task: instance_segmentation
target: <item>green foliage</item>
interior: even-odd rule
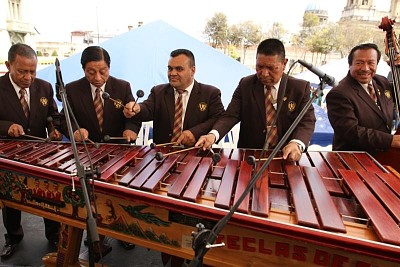
[[[320,25],[320,23],[319,19],[317,15],[312,13],[305,13],[303,17],[303,22],[302,27],[305,28],[313,28]]]
[[[211,46],[215,48],[226,44],[228,27],[226,14],[220,13],[216,13],[207,23],[205,28],[204,33],[208,38],[211,45]]]
[[[321,24],[318,16],[315,13],[305,12],[303,18],[302,28],[298,33],[291,36],[291,42],[293,46],[304,49],[305,53],[311,52],[314,60],[314,55],[327,58],[328,53],[339,52],[343,58],[348,54],[351,48],[361,43],[370,42],[376,43],[383,53],[384,49],[383,37],[382,33],[376,26],[366,22],[355,23],[352,21],[327,24],[325,23]],[[232,25],[227,25],[227,17],[222,13],[216,13],[207,23],[204,32],[207,36],[211,45],[215,48],[223,48],[225,53],[236,59],[240,58],[236,48],[243,49],[243,63],[245,59],[246,51],[249,47],[255,46],[261,41],[263,37],[270,38],[276,38],[281,40],[285,40],[288,33],[280,22],[274,22],[272,26],[263,34],[261,25],[256,24],[252,21],[247,21]]]
[[[237,59],[239,58],[239,54],[236,47],[233,45],[229,45],[228,48],[228,55],[234,59],[238,60]]]
[[[284,27],[282,23],[276,22],[274,22],[272,26],[268,32],[267,31],[266,37],[269,38],[275,38],[280,40],[284,39],[285,36],[287,32]]]

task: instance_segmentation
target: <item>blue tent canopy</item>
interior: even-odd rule
[[[250,68],[245,66],[232,58],[192,37],[162,21],[158,21],[148,24],[106,41],[100,44],[104,48],[109,52],[111,59],[110,75],[129,81],[135,97],[136,91],[140,89],[145,92],[145,99],[148,95],[151,88],[155,85],[168,82],[167,73],[167,66],[170,52],[176,49],[183,48],[189,49],[194,53],[196,62],[196,70],[195,79],[200,82],[213,85],[217,87],[221,90],[223,103],[226,107],[241,77],[246,76],[255,72]],[[81,52],[70,57],[63,60],[60,63],[64,84],[85,76],[80,63]],[[37,72],[37,76],[54,84],[56,82],[54,65],[51,65]]]
[[[310,141],[311,146],[312,145],[319,145],[324,147],[332,144],[333,138],[333,128],[332,128],[327,115],[327,111],[318,105],[314,103],[313,103],[316,120],[316,123],[314,133]]]

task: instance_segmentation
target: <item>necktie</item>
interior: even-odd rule
[[[368,91],[372,100],[376,103],[377,101],[377,97],[374,89],[372,84],[368,84]]]
[[[101,90],[100,88],[96,88],[94,102],[94,106],[98,121],[101,132],[102,131],[103,117],[103,104],[100,95]]]
[[[30,113],[28,104],[26,98],[26,90],[27,89],[24,88],[20,89],[19,94],[20,92],[20,100],[24,113],[27,118],[29,118],[29,113]]]
[[[183,104],[182,95],[185,90],[177,90],[178,94],[178,96],[175,103],[175,114],[174,121],[173,134],[171,140],[171,142],[176,142],[178,139],[181,133],[182,127],[183,107]]]
[[[278,141],[278,136],[277,129],[276,125],[273,125],[274,121],[275,121],[276,113],[275,109],[273,106],[273,101],[272,92],[271,88],[267,88],[265,95],[266,118],[266,124],[267,134],[269,134],[269,136],[267,142],[268,143],[270,147],[272,147],[276,145]]]

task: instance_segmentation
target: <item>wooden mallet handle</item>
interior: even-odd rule
[[[157,152],[155,156],[155,158],[159,161],[163,160],[165,157],[170,155],[179,153],[195,149],[197,149],[201,148],[200,146],[199,146],[192,147],[176,151],[165,154],[164,154],[161,152]]]

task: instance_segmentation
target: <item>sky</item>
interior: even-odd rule
[[[70,0],[66,1],[52,0],[38,0],[24,2],[30,5],[28,17],[39,33],[39,41],[70,41],[70,31],[90,31],[114,34],[121,34],[127,31],[130,24],[135,29],[141,20],[144,24],[159,20],[163,20],[172,26],[200,40],[204,40],[203,31],[208,20],[212,18],[216,12],[222,12],[227,16],[228,26],[250,20],[261,25],[265,32],[275,22],[281,22],[288,31],[295,32],[299,27],[305,10],[309,4],[316,3],[328,10],[329,20],[336,23],[339,19],[347,0],[200,0],[196,1],[190,0],[177,0],[173,1],[159,0],[144,0],[140,1],[130,0]],[[389,10],[389,0],[376,0],[378,9]]]

